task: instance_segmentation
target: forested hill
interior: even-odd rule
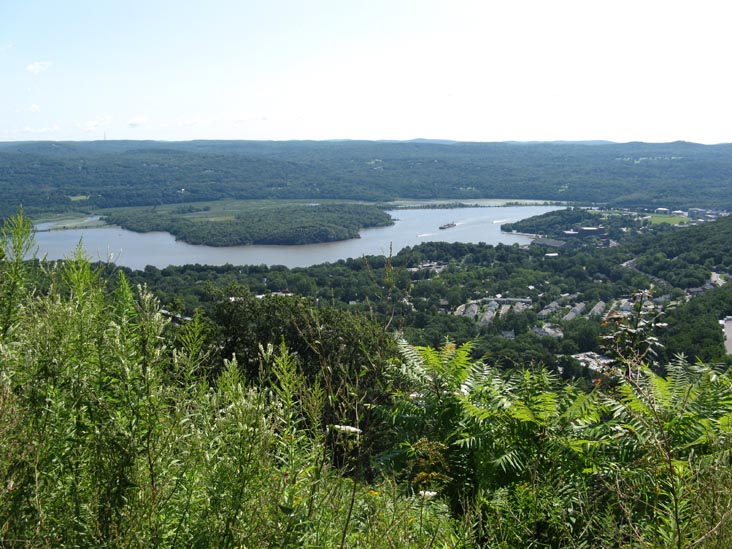
[[[249,199],[260,198],[339,198],[377,201],[398,198],[499,198],[556,200],[598,203],[616,206],[711,207],[732,208],[732,199],[727,191],[732,175],[732,145],[704,145],[682,142],[663,144],[627,143],[479,143],[414,141],[404,142],[333,141],[320,142],[210,141],[172,142],[138,141],[99,141],[95,142],[34,142],[0,143],[0,191],[5,199],[0,207],[0,216],[12,215],[20,202],[30,211],[164,204],[230,198]]]

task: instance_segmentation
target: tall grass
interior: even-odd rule
[[[306,385],[295,358],[286,348],[263,350],[261,359],[275,373],[276,383],[269,387],[255,387],[245,380],[235,358],[226,363],[221,374],[210,380],[201,366],[209,358],[198,318],[179,330],[173,340],[155,298],[144,288],[131,289],[122,275],[113,285],[101,280],[81,251],[62,265],[42,271],[17,259],[30,241],[27,222],[21,215],[6,227],[0,273],[3,318],[0,349],[0,547],[425,547],[448,542],[454,526],[443,504],[406,496],[393,481],[383,480],[367,486],[354,472],[355,458],[335,468],[325,431],[319,429],[325,394],[317,385]],[[336,439],[336,444],[358,454],[358,436]],[[43,277],[49,282],[43,293],[32,288],[34,277]]]

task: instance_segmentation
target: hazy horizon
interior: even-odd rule
[[[15,143],[91,143],[114,142],[148,142],[171,143],[183,143],[201,141],[221,141],[225,142],[246,141],[277,142],[311,142],[322,143],[335,142],[408,143],[453,144],[466,144],[470,143],[489,144],[495,143],[508,144],[585,144],[589,146],[608,144],[620,145],[638,143],[653,145],[676,143],[683,143],[712,146],[717,145],[726,145],[732,142],[704,143],[680,139],[671,141],[643,141],[639,140],[621,141],[614,141],[602,139],[593,139],[573,140],[569,139],[541,140],[514,140],[492,141],[468,141],[451,139],[431,138],[391,139],[387,138],[381,139],[333,138],[312,139],[302,138],[291,139],[287,138],[277,139],[219,138],[199,138],[194,137],[183,139],[156,139],[152,138],[146,139],[141,138],[113,139],[36,139],[14,140],[0,140],[0,143],[10,144]]]

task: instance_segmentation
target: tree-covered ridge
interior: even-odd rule
[[[732,261],[729,244],[732,238],[732,216],[725,216],[712,223],[705,223],[694,227],[686,228],[668,229],[662,232],[644,235],[627,243],[628,250],[633,253],[646,252],[662,253],[670,260],[676,260],[687,263],[704,265],[709,269],[729,269],[732,265]]]
[[[396,198],[498,198],[556,200],[624,206],[658,206],[672,208],[697,206],[732,209],[727,189],[729,175],[732,171],[732,145],[705,146],[688,143],[648,144],[640,143],[591,145],[542,143],[523,144],[509,143],[349,142],[282,142],[200,141],[173,143],[124,141],[80,143],[5,143],[0,146],[0,190],[5,198],[0,216],[12,215],[21,203],[31,212],[151,205],[226,199],[329,199],[388,200]]]
[[[179,325],[169,323],[146,288],[134,289],[121,273],[108,279],[79,253],[62,264],[50,265],[22,260],[32,241],[29,221],[19,216],[4,225],[0,255],[0,512],[0,544],[6,547],[50,546],[279,547],[727,547],[732,540],[729,451],[732,425],[732,378],[720,368],[678,360],[658,364],[636,344],[654,338],[641,307],[606,337],[615,359],[589,391],[562,380],[542,366],[528,362],[508,370],[474,358],[470,346],[416,347],[392,335],[391,325],[296,298],[256,298],[236,286],[219,296],[213,317],[197,315]]]
[[[213,246],[232,246],[256,244],[293,245],[317,243],[359,238],[359,229],[393,224],[390,215],[374,205],[347,203],[329,203],[299,204],[289,203],[255,202],[250,204],[238,204],[232,216],[210,214],[210,206],[203,207],[187,206],[120,209],[105,213],[104,217],[107,222],[138,232],[165,231],[190,244],[203,244]]]

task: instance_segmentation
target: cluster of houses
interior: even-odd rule
[[[572,355],[572,357],[579,361],[582,366],[597,373],[601,373],[606,372],[608,368],[615,362],[611,359],[595,352],[589,351],[591,352],[580,353]]]
[[[447,263],[437,262],[432,262],[426,261],[419,264],[415,267],[408,268],[407,271],[411,273],[415,273],[421,271],[430,271],[439,274],[447,267]]]
[[[532,300],[528,298],[505,298],[501,296],[494,296],[496,297],[485,298],[460,305],[453,314],[458,316],[462,316],[476,320],[482,325],[490,324],[496,317],[501,318],[505,317],[508,312],[512,310],[517,313],[532,307]]]
[[[686,211],[682,210],[671,210],[667,208],[659,207],[654,210],[655,213],[661,215],[668,215],[683,216],[688,218],[690,222],[694,221],[699,222],[713,221],[725,216],[729,215],[729,212],[723,210],[719,210],[702,208],[690,208]]]
[[[561,301],[553,301],[536,314],[538,318],[543,320],[555,315],[561,309],[565,308],[567,302],[577,297],[577,293],[569,296],[565,296]],[[563,321],[569,321],[582,315],[587,308],[587,303],[580,302],[573,305],[567,313],[562,318]],[[607,306],[604,301],[598,301],[590,310],[587,314],[588,317],[600,317],[604,312]]]
[[[532,331],[539,337],[547,337],[562,338],[564,334],[558,322],[567,322],[577,318],[594,318],[600,320],[604,315],[614,312],[620,315],[629,315],[634,307],[634,301],[626,298],[617,300],[610,304],[601,300],[596,302],[590,309],[587,303],[576,301],[578,294],[566,294],[542,308],[536,315],[542,324],[533,327]],[[511,311],[519,313],[533,307],[531,298],[507,298],[499,295],[470,301],[457,307],[452,314],[472,319],[482,325],[490,325],[494,320],[503,318]],[[669,296],[663,296],[653,301],[663,302]],[[505,331],[504,337],[512,338],[514,334]],[[732,329],[732,319],[729,327]]]
[[[537,317],[543,322],[531,328],[532,332],[541,338],[547,337],[559,339],[565,336],[558,321],[566,322],[581,317],[599,319],[611,312],[621,315],[629,315],[635,305],[632,299],[621,299],[609,304],[603,301],[596,302],[590,309],[586,302],[576,302],[577,294],[567,294],[547,305],[538,312]],[[456,308],[453,314],[470,318],[482,325],[490,324],[494,319],[504,317],[509,311],[520,312],[532,308],[532,300],[496,296],[473,301],[463,304]],[[596,373],[605,373],[614,360],[594,352],[587,352],[571,355],[583,366]],[[732,346],[732,317],[727,317],[727,327],[731,336],[727,344]],[[501,332],[503,338],[513,339],[515,335],[513,329]]]

